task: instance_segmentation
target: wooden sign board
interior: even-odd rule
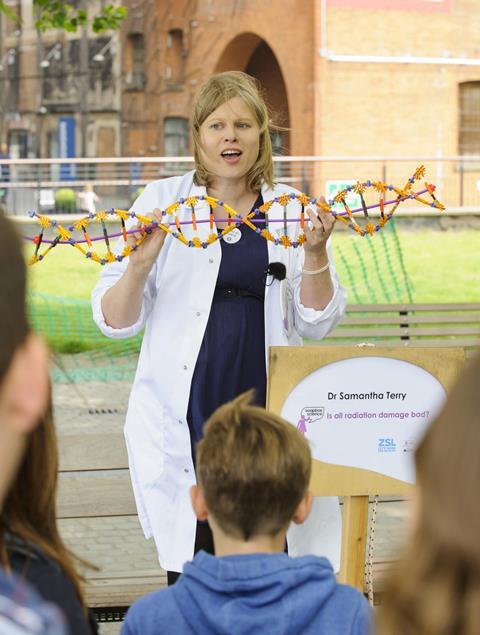
[[[363,588],[363,573],[368,511],[368,496],[378,494],[407,494],[413,481],[413,450],[430,419],[441,406],[463,365],[465,357],[463,349],[443,348],[353,347],[306,346],[302,347],[274,347],[270,349],[268,409],[284,417],[299,428],[310,442],[313,455],[311,489],[315,496],[344,496],[342,549],[340,579]]]

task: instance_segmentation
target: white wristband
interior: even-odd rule
[[[308,275],[314,275],[322,273],[329,269],[330,264],[328,262],[327,264],[320,268],[321,269],[313,270],[308,270],[304,268],[302,269],[302,273]]]

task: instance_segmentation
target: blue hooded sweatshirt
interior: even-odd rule
[[[121,635],[250,635],[254,634],[297,635],[371,635],[371,610],[364,597],[354,588],[337,583],[329,560],[312,556],[292,558],[285,554],[261,554],[215,557],[201,551],[184,568],[183,574],[175,585],[148,595],[136,602],[128,611]]]

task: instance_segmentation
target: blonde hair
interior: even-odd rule
[[[263,182],[273,187],[273,172],[272,149],[270,132],[274,127],[270,120],[268,108],[262,95],[259,83],[252,77],[240,71],[229,71],[214,75],[204,83],[197,95],[193,109],[192,124],[192,134],[196,167],[195,180],[196,184],[206,186],[210,184],[212,175],[203,163],[201,157],[201,149],[200,128],[204,121],[220,106],[236,96],[242,99],[252,112],[260,129],[259,152],[257,159],[247,175],[247,184],[250,191],[259,192]]]
[[[379,613],[379,632],[383,635],[477,635],[480,631],[480,512],[477,502],[480,479],[480,356],[476,357],[454,387],[442,411],[429,428],[416,452],[417,479],[420,492],[420,508],[416,528],[403,556],[397,564],[387,585],[384,604]]]
[[[307,490],[311,472],[311,457],[309,445],[295,427],[279,417],[250,403],[252,391],[217,409],[207,422],[204,437],[197,446],[197,479],[203,490],[208,508],[215,519],[227,534],[247,540],[256,535],[274,535],[287,527]]]

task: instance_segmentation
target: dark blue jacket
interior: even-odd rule
[[[129,610],[122,631],[122,635],[158,635],[162,634],[189,635],[249,635],[256,634],[295,635],[299,634],[346,635],[371,635],[371,611],[364,597],[354,588],[337,583],[331,566],[327,559],[311,556],[291,558],[285,554],[261,554],[230,556],[218,558],[200,551],[191,563],[186,564],[182,575],[174,586],[153,593],[137,601]]]

